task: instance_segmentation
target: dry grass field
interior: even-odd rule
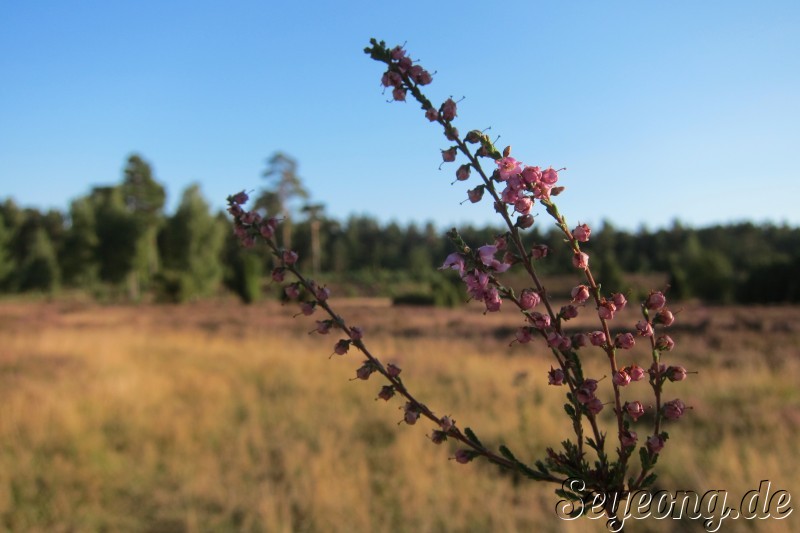
[[[535,484],[506,475],[481,460],[463,466],[450,459],[456,447],[431,443],[429,423],[402,425],[401,401],[375,401],[381,382],[376,375],[367,382],[352,380],[361,361],[356,353],[329,358],[337,336],[309,335],[313,321],[271,301],[247,308],[229,300],[183,306],[100,306],[78,302],[7,302],[0,303],[0,530],[28,532],[140,531],[155,532],[245,531],[394,532],[603,531],[603,524],[586,519],[568,523],[555,517],[555,485]],[[665,398],[681,397],[692,409],[680,422],[667,425],[671,436],[660,463],[658,487],[674,490],[727,489],[734,500],[766,478],[800,502],[800,308],[710,308],[686,305],[671,333],[679,345],[668,359],[695,372],[685,382],[670,384]],[[393,308],[374,301],[346,301],[338,308],[350,324],[364,326],[367,344],[385,361],[402,366],[405,383],[436,413],[452,415],[461,427],[472,426],[486,444],[506,444],[521,458],[535,459],[570,434],[562,406],[564,390],[545,384],[550,361],[542,343],[508,346],[519,319],[509,311],[483,316],[480,309]],[[800,531],[800,512],[783,521],[724,521],[722,531]],[[629,531],[701,531],[700,523],[652,520],[627,523]],[[644,382],[627,388],[628,399],[649,399]],[[596,378],[606,373],[600,350],[588,364]],[[629,360],[647,366],[647,351],[634,349]],[[615,325],[633,327],[634,312],[615,320]]]

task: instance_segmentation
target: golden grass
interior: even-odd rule
[[[457,449],[448,443],[438,447],[425,437],[433,429],[422,421],[412,428],[400,423],[402,401],[375,401],[381,380],[351,381],[360,362],[357,353],[327,359],[338,336],[307,335],[314,322],[270,302],[247,308],[231,302],[207,302],[185,307],[105,307],[61,303],[0,303],[0,529],[11,531],[549,531],[603,530],[603,524],[586,520],[569,523],[556,519],[554,486],[514,478],[481,461],[462,466],[449,459]],[[800,433],[800,310],[789,308],[750,310],[689,308],[679,317],[678,348],[671,358],[700,373],[668,388],[667,399],[678,396],[694,407],[680,423],[668,425],[671,438],[659,464],[659,487],[680,490],[728,489],[737,498],[766,478],[778,487],[800,495],[800,462],[795,451]],[[564,390],[545,385],[550,362],[541,344],[508,347],[516,323],[510,314],[482,316],[479,307],[456,311],[344,305],[341,312],[366,329],[368,345],[384,360],[402,366],[404,380],[429,407],[475,429],[487,445],[507,444],[520,458],[535,459],[570,434],[562,406]],[[650,521],[630,525],[635,530],[679,530],[698,525]],[[767,523],[770,531],[797,531],[797,516]],[[600,353],[588,366],[598,378],[608,372]],[[640,382],[625,391],[645,400],[647,387]],[[753,523],[727,521],[723,531],[745,530]],[[633,323],[631,314],[619,323]]]

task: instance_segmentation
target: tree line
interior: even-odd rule
[[[20,207],[10,198],[0,203],[0,293],[58,293],[65,290],[80,290],[104,300],[154,300],[179,302],[231,292],[250,303],[268,291],[272,259],[263,247],[243,250],[233,235],[229,217],[224,212],[212,212],[197,183],[184,190],[175,213],[165,214],[166,191],[153,175],[151,164],[135,153],[128,158],[119,184],[93,188],[88,195],[72,200],[67,212]],[[800,303],[800,229],[784,225],[730,224],[696,229],[677,224],[658,230],[619,231],[607,221],[594,231],[587,245],[595,271],[608,289],[632,291],[635,274],[664,274],[673,298],[698,298],[711,303]],[[264,175],[268,184],[256,196],[255,205],[261,210],[286,219],[278,240],[300,253],[301,267],[322,280],[358,294],[384,294],[411,301],[446,304],[463,301],[463,292],[454,278],[435,271],[453,247],[433,223],[415,224],[380,223],[370,216],[352,216],[342,222],[325,216],[323,205],[311,203],[297,171],[297,161],[279,151],[268,160]],[[524,233],[529,244],[546,244],[555,252],[538,264],[543,275],[575,273],[558,232],[535,225]],[[491,227],[458,228],[464,240],[476,246],[491,242],[501,230]]]

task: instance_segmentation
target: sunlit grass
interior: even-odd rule
[[[0,527],[10,531],[525,531],[603,530],[602,524],[585,520],[567,524],[555,518],[555,487],[514,478],[479,460],[464,466],[450,460],[456,447],[433,444],[427,437],[432,428],[422,421],[412,428],[400,423],[402,402],[375,400],[381,382],[353,380],[360,361],[356,353],[328,358],[337,337],[305,334],[314,326],[306,318],[291,319],[292,309],[269,304],[246,308],[226,301],[183,307],[100,307],[41,303],[0,305]],[[680,397],[693,408],[680,423],[668,425],[671,438],[659,464],[659,487],[680,490],[726,489],[737,497],[766,479],[799,495],[800,461],[794,452],[800,431],[800,408],[797,309],[765,310],[758,327],[747,332],[734,311],[714,311],[704,330],[674,332],[680,346],[671,357],[700,373],[670,387],[665,398]],[[562,389],[545,385],[550,362],[542,346],[508,346],[511,337],[499,326],[510,317],[481,316],[480,312],[351,307],[347,313],[366,328],[368,344],[383,360],[398,363],[408,386],[436,413],[452,415],[461,427],[472,426],[487,445],[507,444],[521,458],[534,460],[569,434]],[[603,376],[608,365],[600,354],[587,365],[592,375]],[[770,531],[792,531],[797,517],[769,522]],[[625,391],[633,399],[650,399],[645,384],[634,384]],[[678,523],[635,523],[636,530],[680,528]],[[702,324],[702,309],[687,311],[684,322]],[[724,523],[724,531],[747,528],[748,522]]]

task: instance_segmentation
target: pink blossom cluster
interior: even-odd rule
[[[391,62],[388,69],[381,78],[381,82],[384,87],[392,87],[392,96],[397,101],[405,101],[407,90],[405,86],[409,79],[416,85],[424,86],[432,82],[432,75],[418,64],[414,64],[412,60],[406,55],[406,51],[400,46],[397,46],[391,50]]]

